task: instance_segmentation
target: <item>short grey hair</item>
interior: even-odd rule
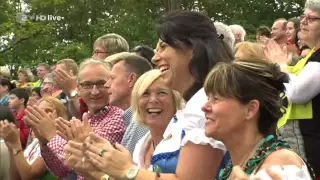
[[[105,51],[111,55],[117,53],[124,52],[128,52],[129,50],[129,46],[127,42],[123,37],[119,35],[114,33],[109,33],[111,34],[107,34],[100,37],[94,42],[94,48],[98,46],[99,46],[103,47]]]
[[[318,0],[307,0],[305,4],[305,9],[310,9],[314,11],[315,11],[320,14],[320,1]]]
[[[88,59],[87,59],[81,63],[78,71],[77,79],[79,80],[79,75],[82,70],[88,66],[92,66],[99,65],[103,66],[106,70],[110,71],[111,70],[111,66],[108,64],[102,61],[91,58],[90,58]]]
[[[214,25],[216,29],[219,36],[223,35],[223,41],[232,49],[233,49],[235,41],[235,38],[233,33],[232,32],[231,28],[229,27],[225,24],[221,22],[214,22]]]
[[[231,28],[232,31],[236,30],[234,31],[239,31],[241,34],[241,39],[243,42],[246,35],[246,32],[244,28],[240,25],[235,24],[233,25],[228,26]]]

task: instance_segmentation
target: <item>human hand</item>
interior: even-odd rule
[[[22,145],[21,144],[19,130],[14,123],[10,123],[6,120],[3,121],[0,121],[0,136],[5,142],[5,143],[9,149],[22,149]]]
[[[88,122],[88,115],[86,112],[83,116],[83,120],[82,122],[79,120],[75,118],[71,118],[70,122],[62,118],[58,118],[56,122],[57,134],[63,138],[68,141],[71,140],[78,142],[84,142],[84,140],[88,137],[90,132],[94,132],[93,131]]]
[[[103,172],[115,178],[116,179],[123,179],[125,176],[128,169],[134,166],[134,164],[132,160],[132,157],[130,153],[126,148],[119,144],[116,144],[114,148],[110,142],[97,135],[93,133],[90,133],[89,139],[90,137],[89,143],[84,143],[85,150],[86,148],[85,154],[89,161],[96,167]]]
[[[68,73],[61,69],[57,69],[53,72],[54,78],[54,80],[63,91],[64,93],[68,94],[73,90],[77,88],[77,83],[76,76],[71,73],[73,72]]]
[[[272,39],[268,39],[270,40],[266,40],[266,42],[264,52],[267,59],[274,63],[278,63],[280,65],[289,65],[292,61],[292,53],[288,53],[287,49],[287,45],[282,47]]]
[[[55,122],[53,115],[55,112],[48,114],[41,109],[37,106],[28,106],[26,112],[26,122],[27,122],[29,126],[31,126],[36,136],[42,144],[46,144],[47,143],[56,135],[56,131]]]

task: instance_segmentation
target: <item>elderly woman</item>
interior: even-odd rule
[[[318,147],[320,147],[320,132],[318,127],[320,127],[320,85],[319,81],[320,77],[320,4],[318,0],[308,0],[305,5],[305,10],[302,16],[300,30],[301,28],[300,36],[308,46],[312,48],[312,50],[305,58],[301,60],[293,67],[288,67],[289,59],[285,51],[283,51],[281,56],[281,48],[274,48],[274,46],[269,47],[269,55],[274,54],[269,57],[279,64],[283,71],[288,73],[290,78],[290,82],[285,84],[286,88],[286,97],[289,102],[288,108],[286,110],[286,114],[279,120],[278,125],[280,138],[286,140],[293,149],[300,155],[309,162],[315,171],[317,178],[320,178],[320,155],[318,152]]]
[[[24,180],[39,179],[49,180],[56,179],[52,174],[48,172],[44,161],[41,156],[39,140],[34,137],[32,143],[23,151],[19,137],[18,129],[15,125],[5,122],[0,124],[0,131],[1,135],[9,149],[10,159],[10,177],[15,180],[20,179]],[[66,111],[65,107],[58,99],[51,97],[45,97],[40,101],[39,108],[41,109],[53,118],[61,117],[66,118]],[[37,137],[37,134],[34,135]]]
[[[32,86],[33,76],[32,72],[28,69],[20,69],[18,72],[18,82],[17,87],[20,88],[29,88],[31,92]]]
[[[278,140],[272,135],[277,121],[282,116],[281,107],[282,105],[280,95],[285,89],[284,82],[288,81],[288,77],[286,73],[281,72],[278,65],[263,60],[249,61],[245,61],[236,61],[230,64],[222,63],[213,68],[207,78],[204,86],[208,99],[207,103],[202,108],[206,116],[206,127],[205,132],[208,137],[214,138],[223,142],[230,153],[231,157],[231,162],[219,173],[219,180],[234,179],[248,179],[247,175],[252,177],[255,176],[265,179],[266,177],[265,169],[270,168],[274,169],[283,177],[291,179],[301,178],[309,180],[311,178],[306,164],[297,154],[290,150],[286,142]],[[232,173],[233,166],[239,166],[243,171],[236,167]]]
[[[178,164],[175,173],[157,173],[142,169],[127,161],[130,157],[126,156],[121,146],[117,145],[110,151],[120,156],[110,156],[108,151],[104,157],[109,158],[109,162],[123,162],[109,164],[104,168],[99,168],[105,173],[115,178],[142,179],[153,179],[156,175],[161,177],[161,179],[196,179],[200,177],[203,180],[211,180],[215,178],[225,150],[224,146],[221,142],[205,136],[204,131],[205,117],[200,107],[205,103],[207,97],[202,87],[206,76],[212,67],[218,62],[230,62],[233,58],[231,49],[220,39],[210,18],[198,12],[179,11],[173,12],[165,16],[158,26],[159,43],[157,44],[156,53],[152,61],[161,72],[164,80],[169,87],[179,92],[187,102],[185,108],[180,111],[177,115],[178,122],[173,118],[170,122],[166,130],[164,139],[168,141],[175,140],[172,136],[177,136],[176,129],[182,129],[184,133],[182,139],[179,133],[180,142],[175,142],[180,145]],[[119,161],[118,157],[122,157],[123,161]]]

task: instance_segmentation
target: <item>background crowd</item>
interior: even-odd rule
[[[92,56],[78,64],[72,59],[62,59],[51,65],[44,63],[38,64],[36,69],[19,69],[17,78],[12,77],[9,69],[3,65],[0,70],[0,179],[122,179],[135,180],[156,179],[222,179],[250,179],[254,178],[267,179],[320,179],[320,155],[316,152],[320,144],[320,134],[318,130],[320,115],[320,2],[316,0],[308,0],[305,5],[305,10],[301,17],[289,19],[280,18],[275,20],[271,28],[264,26],[258,27],[256,31],[256,42],[246,42],[246,30],[240,25],[226,25],[220,22],[214,22],[208,17],[198,12],[186,11],[173,11],[161,17],[157,27],[158,42],[155,49],[143,45],[130,49],[126,39],[115,33],[105,34],[94,41]]]

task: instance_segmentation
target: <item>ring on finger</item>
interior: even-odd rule
[[[108,151],[105,150],[101,150],[99,154],[97,154],[101,157],[103,157],[103,154]]]
[[[82,157],[81,161],[83,162],[81,163],[85,163],[86,159],[85,157]]]

